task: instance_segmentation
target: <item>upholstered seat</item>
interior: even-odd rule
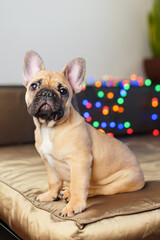
[[[115,240],[124,239],[160,239],[160,174],[160,151],[159,144],[154,137],[140,137],[135,139],[127,140],[129,146],[135,153],[141,164],[145,175],[146,183],[145,187],[141,190],[136,192],[119,194],[110,196],[99,196],[87,199],[87,209],[82,213],[77,215],[72,218],[63,218],[58,215],[65,204],[62,200],[54,202],[42,203],[35,201],[36,196],[47,189],[47,174],[43,162],[38,155],[33,145],[12,146],[8,147],[1,147],[0,152],[0,218],[4,221],[22,238],[28,240],[36,240],[40,239],[44,240],[61,239],[117,239]]]

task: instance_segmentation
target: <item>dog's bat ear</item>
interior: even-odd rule
[[[64,74],[66,78],[69,82],[73,90],[73,93],[77,93],[81,91],[83,86],[83,81],[85,76],[86,68],[86,63],[84,59],[82,58],[76,58],[70,62],[64,67],[62,71]]]
[[[30,51],[26,52],[24,59],[24,63],[22,75],[22,76],[23,83],[26,87],[28,83],[29,82],[31,81],[33,77],[35,77],[37,73],[45,68],[44,65],[42,58],[34,51]]]

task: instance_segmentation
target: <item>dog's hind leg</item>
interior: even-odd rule
[[[94,186],[90,186],[88,193],[89,195],[87,196],[102,195],[109,195],[126,192],[136,191],[144,187],[144,178],[142,173],[141,172],[141,171],[126,170],[122,170],[113,174],[107,178],[100,181]]]

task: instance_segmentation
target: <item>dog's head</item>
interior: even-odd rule
[[[40,119],[46,121],[57,121],[68,114],[69,114],[69,110],[71,105],[71,100],[73,95],[81,91],[83,85],[83,81],[85,74],[85,60],[81,58],[74,59],[70,62],[63,68],[62,72],[46,71],[44,65],[42,58],[34,51],[30,51],[25,54],[24,63],[23,74],[22,79],[23,77],[23,84],[26,86],[27,90],[25,98],[26,100],[28,111],[32,116]]]

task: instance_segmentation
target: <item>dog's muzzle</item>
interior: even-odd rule
[[[32,116],[43,119],[48,121],[51,120],[57,121],[58,120],[63,117],[64,113],[64,110],[62,106],[61,100],[58,95],[54,90],[50,89],[40,89],[42,90],[38,91],[33,100],[32,104],[28,107],[28,111]]]

